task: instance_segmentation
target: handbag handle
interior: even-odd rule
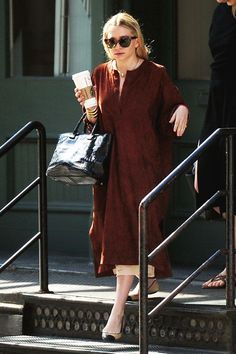
[[[86,113],[85,111],[75,127],[73,131],[73,134],[74,136],[79,135],[79,131],[78,131],[81,124],[84,120],[86,117]],[[98,126],[98,122],[96,120],[96,123],[95,123],[93,128],[90,134],[94,134],[95,132],[96,127]]]

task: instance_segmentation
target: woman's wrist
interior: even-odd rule
[[[181,106],[185,107],[189,112],[189,108],[186,104],[182,103],[180,104],[175,108],[177,108]]]

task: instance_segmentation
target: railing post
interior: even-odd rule
[[[41,236],[39,240],[39,275],[40,291],[44,293],[49,292],[48,287],[48,236],[47,229],[48,231],[47,214],[47,192],[46,169],[46,134],[45,129],[42,125],[38,130],[39,136],[38,156],[38,160],[39,166],[38,166],[40,181],[38,188],[38,201],[39,203],[38,208],[39,212],[38,219]]]
[[[234,179],[233,162],[234,158],[233,153],[233,136],[236,136],[236,128],[220,128],[216,130],[196,149],[179,165],[154,188],[144,197],[139,206],[139,253],[140,275],[140,288],[139,311],[139,346],[140,354],[148,354],[148,317],[149,315],[147,309],[147,271],[148,265],[147,242],[147,216],[148,218],[147,208],[158,195],[162,191],[172,183],[191,166],[206,149],[212,144],[214,140],[218,139],[225,135],[226,139],[226,221],[226,227],[227,251],[228,249],[226,260],[227,276],[226,299],[226,306],[231,309],[236,307],[234,298],[235,294],[234,284],[235,280],[235,260],[234,255],[235,251],[234,230]],[[159,245],[159,247],[166,246],[165,241]],[[218,191],[217,193],[222,193],[222,191]]]
[[[139,354],[148,354],[148,320],[147,297],[147,272],[148,266],[147,262],[148,258],[147,249],[147,213],[145,205],[141,201],[139,208],[139,253],[140,275],[140,283],[139,292],[140,296],[139,301]]]
[[[234,235],[235,231],[234,218],[234,160],[234,152],[233,143],[234,141],[232,133],[226,137],[226,247],[227,251],[226,258],[226,270],[227,274],[226,291],[226,306],[231,309],[235,307],[235,250],[235,242]]]
[[[28,123],[2,145],[0,147],[0,158],[21,141],[34,129],[36,129],[38,134],[37,146],[38,150],[38,177],[8,203],[5,207],[1,209],[1,215],[11,208],[33,188],[38,185],[38,233],[6,261],[1,269],[5,269],[10,264],[21,254],[35,242],[39,241],[39,274],[40,292],[48,292],[48,246],[47,223],[47,195],[46,172],[46,132],[44,126],[38,121]]]

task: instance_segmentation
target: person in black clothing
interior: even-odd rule
[[[236,127],[236,72],[235,68],[236,62],[236,0],[226,1],[217,0],[218,4],[214,12],[209,33],[209,45],[213,59],[211,66],[211,75],[208,106],[205,119],[200,138],[200,143],[202,142],[218,128],[227,127]],[[196,170],[195,183],[197,202],[199,206],[209,199],[216,191],[225,189],[225,139],[223,138],[214,143],[199,159]],[[202,288],[224,288],[226,285],[226,269],[214,277],[203,284]],[[216,201],[213,207],[224,218],[226,209],[225,198],[222,197]],[[236,165],[236,152],[234,148],[235,154],[235,167]],[[236,214],[236,199],[235,201],[235,216]]]

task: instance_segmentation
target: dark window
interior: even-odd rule
[[[55,0],[12,0],[12,31],[11,72],[13,76],[17,75],[30,76],[52,76],[54,71],[54,37],[55,15]]]

